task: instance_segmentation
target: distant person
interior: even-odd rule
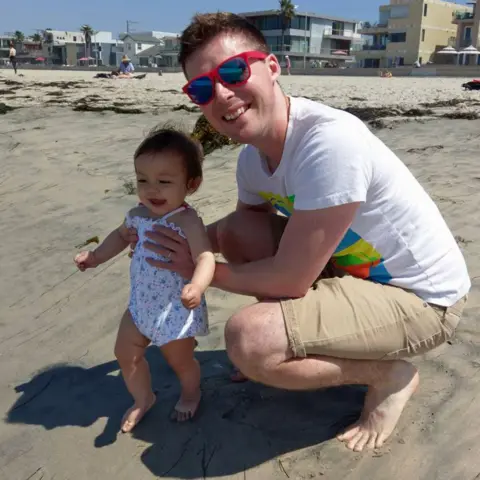
[[[286,63],[286,67],[288,75],[292,74],[291,73],[291,63],[290,59],[288,55],[285,56]]]
[[[15,74],[17,74],[17,65],[16,54],[16,50],[14,47],[14,45],[12,41],[10,44],[9,55],[9,59],[12,66],[14,70]]]
[[[128,229],[132,227],[138,231],[139,241],[133,254],[130,272],[131,288],[129,305],[121,320],[115,348],[115,353],[128,389],[134,399],[134,405],[126,412],[121,423],[121,430],[125,433],[131,431],[154,404],[157,398],[152,389],[149,368],[144,354],[150,343],[160,348],[167,362],[176,374],[182,387],[180,397],[172,413],[172,419],[182,422],[195,416],[201,398],[200,383],[200,367],[194,356],[195,337],[208,335],[208,316],[204,293],[211,282],[215,268],[215,259],[202,221],[192,207],[185,202],[186,196],[195,192],[202,182],[202,169],[203,153],[200,145],[187,135],[171,129],[162,129],[152,132],[140,145],[133,156],[140,204],[128,212],[123,223],[106,237],[104,241],[94,250],[81,252],[75,258],[75,263],[81,271],[101,265],[119,254],[129,246]],[[166,269],[159,269],[149,264],[146,259],[152,254],[145,249],[146,233],[156,225],[175,231],[188,242],[196,268],[188,281],[176,273]],[[156,258],[167,262],[172,260],[171,253]]]
[[[124,55],[121,60],[121,62],[119,68],[117,72],[112,72],[117,74],[117,78],[131,78],[133,77],[133,73],[135,69],[131,61],[127,55]]]

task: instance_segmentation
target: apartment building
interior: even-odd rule
[[[156,65],[159,67],[179,67],[178,56],[180,48],[180,34],[168,34],[162,38],[162,43],[159,45],[151,47],[137,54],[140,66],[147,66]]]
[[[8,58],[9,56],[10,42],[14,41],[14,37],[10,35],[0,35],[0,58]]]
[[[474,1],[467,3],[472,6],[472,10],[466,12],[462,10],[458,10],[454,12],[453,22],[457,27],[457,32],[456,41],[454,46],[458,52],[465,48],[471,46],[475,47],[480,51],[480,5]],[[467,57],[469,61],[476,60],[471,57]]]
[[[163,46],[165,37],[173,37],[177,35],[175,33],[156,31],[146,31],[144,32],[135,32],[123,33],[119,35],[119,38],[123,40],[124,46],[124,52],[131,60],[133,64],[138,65],[144,64],[146,56],[142,53],[155,47]]]
[[[276,54],[280,61],[284,61],[285,55],[289,56],[293,68],[303,68],[326,61],[340,64],[354,61],[354,55],[357,50],[361,49],[362,37],[358,31],[359,21],[306,12],[297,12],[294,18],[289,21],[282,40],[282,20],[277,9],[264,11],[247,12],[238,14],[245,17],[261,31],[265,37],[271,51]]]
[[[123,52],[123,42],[113,38],[112,32],[103,31],[99,31],[94,34],[91,39],[91,45],[85,46],[85,37],[83,33],[79,31],[71,31],[45,30],[44,35],[43,44],[44,54],[48,61],[54,64],[67,65],[77,65],[80,59],[85,58],[89,58],[88,62],[93,64],[104,65],[117,65]]]
[[[383,68],[395,65],[411,65],[418,61],[423,64],[433,60],[435,52],[448,45],[455,45],[457,34],[457,25],[451,21],[456,14],[472,13],[472,7],[442,0],[390,0],[390,4],[379,6],[379,22],[371,26],[367,21],[358,32],[369,37],[369,41],[356,56],[362,67]]]

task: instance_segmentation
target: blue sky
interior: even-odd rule
[[[20,30],[27,34],[35,33],[35,30],[49,28],[63,30],[77,30],[81,24],[88,23],[96,30],[111,31],[115,34],[125,30],[126,19],[140,22],[132,27],[138,31],[153,30],[173,32],[180,32],[188,23],[193,14],[199,11],[213,11],[222,10],[236,12],[278,8],[278,0],[265,0],[261,2],[257,0],[223,0],[179,0],[175,1],[155,0],[76,0],[21,0],[20,2],[5,0],[0,17],[0,34]],[[378,6],[389,1],[369,0],[294,0],[295,4],[299,3],[299,10],[338,16],[360,20],[376,21],[378,14]]]

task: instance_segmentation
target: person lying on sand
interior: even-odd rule
[[[286,96],[278,82],[282,70],[275,55],[271,54],[263,34],[243,17],[228,13],[198,14],[181,35],[179,59],[188,82],[183,89],[217,131],[244,145],[237,164],[238,203],[235,211],[206,227],[214,252],[220,252],[229,263],[217,263],[212,285],[227,291],[266,299],[235,312],[225,326],[226,349],[231,360],[248,378],[274,387],[293,390],[308,390],[348,384],[368,385],[368,391],[360,419],[337,436],[353,451],[381,447],[394,429],[419,380],[417,369],[404,358],[424,353],[452,338],[465,306],[471,283],[463,255],[436,205],[399,158],[356,117],[348,113],[305,98]],[[146,247],[154,253],[170,256],[171,263],[151,259],[151,263],[190,279],[194,267],[187,242],[173,231],[159,227],[147,235],[150,240]],[[331,258],[335,266],[347,274],[312,283]],[[135,231],[131,229],[129,239],[135,240]]]
[[[133,255],[130,272],[131,288],[129,305],[121,320],[115,347],[115,353],[128,389],[134,399],[134,404],[124,415],[121,425],[122,432],[130,432],[154,404],[156,399],[152,389],[148,364],[144,356],[149,343],[159,346],[166,360],[177,376],[181,385],[181,394],[172,414],[173,420],[186,421],[195,415],[201,398],[200,383],[200,367],[194,356],[196,336],[208,335],[208,316],[204,293],[212,279],[215,267],[215,260],[203,223],[192,207],[185,203],[185,197],[198,189],[202,180],[202,167],[203,153],[200,145],[185,134],[169,129],[160,129],[151,133],[140,145],[134,154],[134,160],[140,204],[128,212],[122,225],[109,234],[95,250],[81,252],[75,258],[75,263],[81,271],[96,267],[121,253],[129,244],[127,233],[129,227],[135,228],[141,238]],[[188,243],[195,266],[188,281],[169,269],[159,269],[149,264],[144,246],[146,232],[157,224],[176,232]],[[169,262],[170,254],[158,258]]]

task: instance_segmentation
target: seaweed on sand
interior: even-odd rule
[[[220,148],[230,145],[240,145],[228,137],[220,134],[213,128],[203,114],[198,119],[191,135],[202,144],[205,156]]]

